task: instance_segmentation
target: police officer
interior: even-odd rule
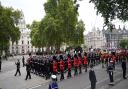
[[[107,71],[109,75],[110,83],[111,84],[113,84],[114,81],[113,76],[113,69],[114,71],[113,65],[113,61],[110,61],[109,66],[108,64]]]
[[[0,71],[1,73],[1,69],[2,59],[0,55],[0,57]]]
[[[52,80],[49,85],[49,88],[47,89],[58,89],[58,84],[56,80],[57,80],[57,79],[56,75],[53,75],[51,76]]]
[[[21,76],[20,67],[20,63],[19,58],[16,63],[15,63],[17,68],[16,72],[14,76],[18,75],[17,74],[18,72],[20,77]]]
[[[90,64],[89,77],[89,79],[91,83],[91,89],[95,89],[96,87],[96,83],[97,81],[94,69],[93,68],[93,64]]]
[[[122,64],[123,76],[124,79],[128,79],[126,77],[126,61],[125,57],[122,56]]]
[[[31,67],[29,63],[26,63],[26,70],[27,74],[25,80],[27,80],[29,76],[29,79],[31,79],[31,73],[30,75]]]

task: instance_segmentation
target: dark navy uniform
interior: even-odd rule
[[[20,63],[19,59],[17,63],[15,63],[17,68],[15,75],[16,76],[18,72],[20,77],[21,76],[20,67]]]
[[[112,64],[113,62],[114,61],[110,61],[109,66],[107,68],[108,74],[109,72],[110,83],[114,82],[113,75],[113,71],[114,69]]]
[[[30,80],[31,78],[31,73],[30,75],[31,68],[30,64],[27,63],[26,65],[26,69],[27,73],[25,80],[29,79],[28,78],[28,76]]]

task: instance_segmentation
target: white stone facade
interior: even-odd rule
[[[86,45],[89,50],[89,48],[98,49],[96,48],[104,49],[106,45],[106,40],[104,35],[103,32],[98,29],[96,30],[94,27],[91,33],[90,31],[85,37],[86,39]]]
[[[10,42],[9,53],[12,54],[26,54],[30,52],[35,52],[38,50],[36,48],[32,46],[31,41],[30,35],[31,31],[30,29],[26,28],[26,24],[24,18],[20,19],[18,26],[20,30],[21,34],[20,38],[17,44],[16,42],[12,44],[12,42]]]

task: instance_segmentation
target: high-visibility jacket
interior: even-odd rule
[[[82,58],[80,57],[78,57],[78,66],[81,66],[82,64]]]
[[[54,72],[58,72],[58,63],[54,61],[53,62],[53,70]]]
[[[88,64],[87,56],[84,56],[84,65]]]
[[[78,66],[78,62],[77,58],[74,58],[74,67],[77,67]]]
[[[65,67],[64,62],[62,59],[60,62],[60,70],[64,71],[64,65]]]
[[[68,69],[71,69],[72,67],[71,60],[72,59],[68,58]]]

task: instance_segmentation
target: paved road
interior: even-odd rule
[[[21,76],[17,76],[15,77],[14,75],[16,70],[14,62],[16,61],[13,60],[11,61],[4,61],[3,64],[3,70],[4,71],[0,72],[0,88],[5,89],[48,89],[49,80],[46,80],[43,78],[32,74],[32,79],[30,80],[25,81],[26,72],[24,67],[21,68],[21,74],[22,74]],[[60,89],[90,89],[90,82],[88,76],[89,76],[87,71],[87,73],[83,73],[77,76],[76,76],[71,79],[66,79],[62,81],[60,81],[58,82],[60,87]],[[108,74],[106,72],[106,70],[101,68],[101,65],[99,65],[94,68],[95,70],[98,82],[97,83],[97,88],[95,89],[109,89],[114,87],[108,86],[109,81],[108,76]],[[123,81],[122,77],[122,73],[120,65],[116,66],[116,69],[114,75],[116,85],[122,81]],[[16,58],[21,58],[19,57],[18,57]],[[126,88],[125,88],[123,89],[128,89]],[[59,80],[59,75],[58,78]],[[115,87],[114,89],[116,89]],[[66,74],[65,75],[66,77]]]
[[[90,82],[88,76],[89,76],[88,73],[89,72],[85,73],[84,73],[80,75],[76,76],[75,77],[71,79],[67,79],[63,81],[58,82],[59,84],[60,89],[90,89]],[[102,69],[101,66],[101,65],[97,66],[96,65],[95,70],[97,78],[97,88],[95,89],[109,89],[113,87],[108,85],[109,81],[108,75],[105,70],[106,69]],[[117,66],[117,71],[114,72],[114,75],[115,83],[118,83],[122,78],[122,74],[120,66]],[[48,83],[44,84],[41,84],[36,86],[32,88],[29,89],[48,89]]]
[[[22,60],[21,62],[22,56],[15,56],[13,57],[9,57],[7,61],[5,60],[2,61],[2,72],[0,73],[6,73],[4,72],[10,71],[16,69],[15,61],[16,63],[17,59],[20,59],[21,63],[21,67],[22,65]],[[26,60],[28,57],[27,55],[24,56]]]

